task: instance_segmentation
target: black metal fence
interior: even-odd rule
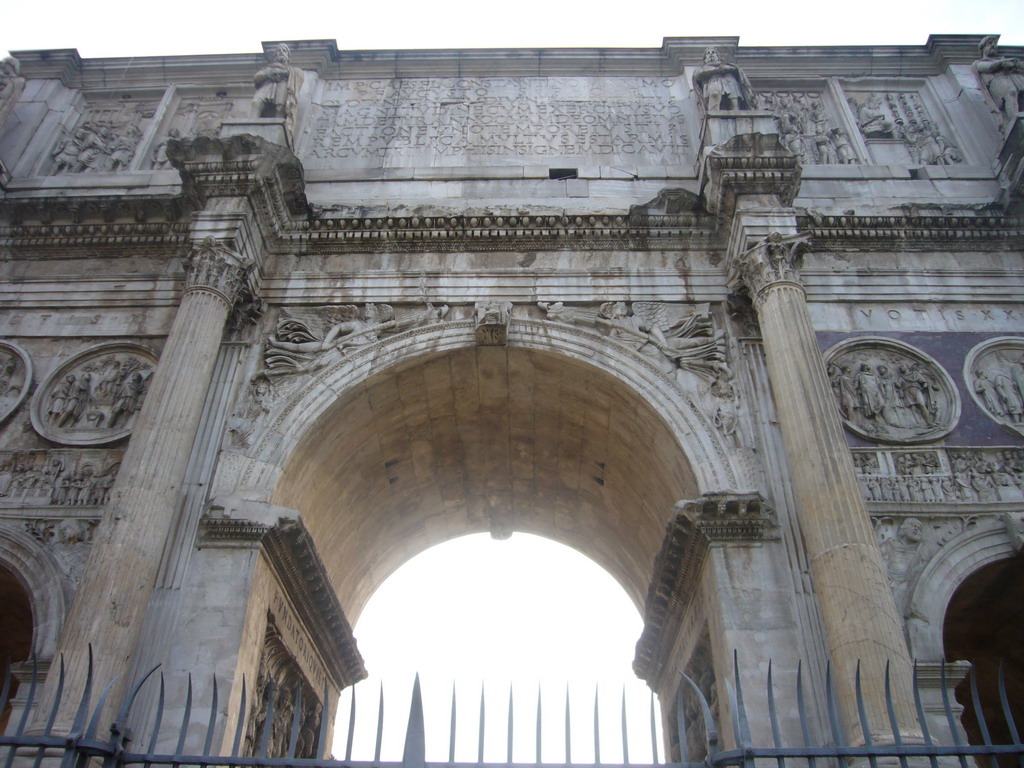
[[[986,721],[973,668],[968,677],[971,705],[977,719],[980,743],[967,744],[958,725],[958,707],[951,699],[943,665],[940,684],[945,731],[951,738],[937,739],[922,702],[922,686],[915,669],[914,694],[921,742],[907,743],[896,723],[887,670],[885,688],[891,738],[873,737],[861,693],[859,668],[856,680],[857,706],[863,736],[856,745],[846,742],[830,673],[825,674],[826,736],[817,740],[811,736],[820,730],[813,724],[802,675],[798,671],[793,692],[802,737],[797,744],[784,744],[771,665],[766,678],[766,711],[753,712],[755,718],[767,717],[772,736],[769,743],[755,743],[751,736],[750,713],[742,690],[738,667],[726,685],[732,717],[732,744],[725,745],[710,705],[696,684],[682,672],[674,739],[680,755],[692,754],[686,743],[683,696],[695,696],[703,725],[705,759],[701,762],[658,761],[655,747],[655,763],[630,763],[624,725],[621,763],[602,762],[599,730],[595,727],[595,762],[574,764],[567,749],[564,762],[541,763],[539,721],[537,728],[537,761],[513,763],[511,719],[508,728],[508,760],[484,763],[482,744],[477,762],[454,761],[455,722],[453,709],[448,762],[426,761],[424,719],[419,679],[414,683],[402,761],[380,761],[381,722],[377,723],[377,760],[351,760],[351,725],[346,759],[296,757],[300,738],[301,686],[297,688],[286,749],[282,755],[269,755],[270,728],[264,728],[254,755],[241,754],[247,725],[246,685],[243,680],[240,708],[234,723],[225,724],[219,712],[217,686],[214,680],[202,748],[196,752],[189,734],[193,709],[192,683],[190,677],[181,722],[165,719],[165,686],[155,668],[134,684],[112,723],[100,722],[114,682],[108,683],[93,702],[94,684],[90,651],[87,681],[69,733],[56,733],[53,728],[65,694],[63,659],[57,667],[56,695],[42,726],[29,728],[29,718],[42,686],[34,664],[20,714],[8,723],[7,734],[0,737],[0,754],[4,768],[31,764],[35,768],[59,760],[61,768],[82,768],[92,760],[106,768],[125,766],[223,766],[227,768],[450,768],[472,766],[515,767],[551,765],[695,768],[753,767],[756,761],[773,760],[778,768],[821,768],[850,760],[878,768],[881,762],[899,767],[948,765],[955,759],[964,768],[976,762],[1024,767],[1024,748],[1010,707],[1002,666],[993,693],[997,698],[1002,720],[998,727],[1010,737],[997,744]],[[144,685],[158,685],[153,719],[144,734],[129,734],[124,726]],[[216,754],[215,735],[224,732],[224,725],[231,725],[231,749],[224,755]],[[326,754],[329,723],[321,717],[315,755]],[[13,679],[8,669],[0,696],[0,702],[8,701]],[[275,698],[271,689],[263,723],[273,723]],[[157,745],[175,743],[173,751],[160,751]]]

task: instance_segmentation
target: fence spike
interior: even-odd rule
[[[767,678],[766,684],[770,723],[771,727],[774,746],[778,749],[782,747],[781,736],[779,726],[774,694],[773,675],[773,660],[769,659]],[[777,765],[781,768],[785,765],[785,758],[781,755],[776,758]]]
[[[513,687],[510,681],[509,688],[508,706],[507,729],[507,751],[506,756],[508,765],[512,765],[513,749],[513,736],[514,722],[513,711],[514,707],[513,696]]]
[[[478,763],[483,763],[485,727],[485,686],[483,681],[481,681],[481,689],[479,713],[478,742]]]
[[[159,663],[155,665],[138,680],[132,688],[129,693],[117,714],[115,723],[125,723],[131,708],[142,687],[161,665]]]
[[[419,676],[417,672],[414,682],[402,762],[404,768],[422,768],[425,764],[425,745],[424,716]]]
[[[20,737],[23,733],[29,717],[35,697],[38,679],[38,661],[34,651],[31,656],[32,669],[29,688],[26,698],[25,704],[15,731],[15,737]],[[6,764],[8,768],[13,757],[13,752]],[[6,697],[2,700],[6,702]]]
[[[383,681],[381,681],[379,689],[377,729],[375,740],[375,753],[374,762],[379,763],[381,754],[383,730],[384,710],[384,706]]]
[[[90,642],[87,647],[88,652],[87,677],[81,700],[71,728],[71,734],[80,735],[84,726],[88,711],[89,702],[91,695],[93,683],[94,669],[92,647]]]
[[[977,683],[977,667],[972,662],[971,664],[968,677],[973,708],[975,713],[979,728],[981,732],[984,744],[991,747],[992,743],[990,734],[981,704]]]
[[[798,664],[796,685],[797,689],[797,700],[798,714],[800,722],[802,739],[805,747],[812,747],[811,741],[803,686],[802,669],[802,659]],[[816,764],[816,758],[808,757],[808,768],[815,768]]]
[[[1003,714],[1014,745],[1021,745],[1019,733],[1008,702],[1005,685],[1004,662],[1001,658],[998,671],[998,691]],[[1024,756],[1022,756],[1021,761],[1024,765]]]
[[[951,704],[949,700],[949,693],[946,680],[946,664],[944,658],[940,663],[940,685],[944,711],[952,738],[955,746],[959,749],[962,745],[958,725],[958,719],[953,713]],[[968,768],[968,762],[964,754],[958,755],[961,768]]]
[[[327,734],[329,729],[328,702],[329,691],[326,677],[324,677],[323,692],[321,703],[320,724],[315,758],[319,760],[324,758],[326,747]]]
[[[680,762],[685,762],[689,760],[690,753],[689,748],[685,722],[685,707],[682,687],[678,686],[676,693],[676,727],[680,756]],[[679,672],[685,678],[685,673]]]
[[[210,708],[210,715],[208,721],[204,746],[204,755],[210,755],[216,723],[218,702],[218,685],[215,673],[212,677],[213,687]]]
[[[539,766],[542,762],[542,708],[541,685],[538,680],[536,718],[535,741],[535,753],[536,757],[535,761]]]
[[[913,682],[913,686],[915,707],[919,723],[921,727],[923,741],[926,746],[934,746],[927,723],[927,718],[925,714],[920,694],[919,677],[917,662],[916,659],[914,663]],[[938,768],[938,759],[934,756],[929,756],[931,768]]]
[[[595,684],[594,711],[594,746],[595,764],[600,764],[600,742],[599,703],[599,686]]]
[[[892,732],[895,747],[902,747],[902,737],[900,733],[893,700],[891,688],[890,662],[887,660],[885,668],[884,685],[887,714]],[[901,754],[898,757],[901,768],[908,768],[908,762],[905,755]]]
[[[457,723],[456,686],[453,679],[452,690],[450,718],[449,747],[449,754],[448,761],[452,765],[455,761],[456,727]]]
[[[184,746],[191,713],[193,692],[191,672],[188,676],[186,701],[180,729],[178,741],[175,750],[175,755],[178,756],[183,753]]]
[[[351,688],[349,721],[348,725],[345,758],[346,761],[351,761],[352,755],[356,715],[356,693],[354,684]]]
[[[267,686],[267,705],[266,714],[263,726],[258,753],[259,758],[266,757],[269,744],[269,739],[274,720],[275,688],[275,680],[271,677]],[[255,702],[255,706],[259,706],[259,702]]]
[[[861,669],[861,662],[858,658],[855,670],[855,697],[858,714],[865,746],[869,748],[873,746],[873,742],[870,730],[870,724],[867,719],[866,709],[864,704],[862,688]],[[870,768],[877,768],[877,757],[873,754],[868,754]]]
[[[231,754],[232,757],[237,757],[239,753],[242,738],[246,722],[247,694],[247,680],[243,673],[240,701],[237,721]]]
[[[0,693],[0,705],[5,705],[9,698],[9,694],[13,675],[11,659],[10,654],[7,654],[5,660],[5,666],[4,679]]]
[[[736,707],[736,718],[738,722],[737,737],[740,745],[745,748],[753,747],[749,728],[749,722],[746,715],[745,708],[745,703],[743,695],[738,664],[738,654],[735,648],[733,653]]]
[[[832,680],[832,668],[830,660],[826,666],[826,683],[825,687],[826,701],[830,727],[834,743],[841,746],[845,746],[845,742],[839,720],[838,707]]]
[[[154,718],[154,723],[150,734],[149,745],[147,749],[147,755],[154,755],[160,728],[162,721],[165,704],[165,678],[161,671],[156,714]]]
[[[121,675],[115,675],[107,684],[102,691],[87,728],[84,735],[85,739],[94,739],[98,728],[100,718],[108,697],[115,683]]]
[[[571,710],[568,683],[566,685],[565,708],[565,764],[571,764]]]
[[[626,694],[625,685],[623,685],[620,711],[621,713],[621,725],[622,747],[623,763],[629,765],[628,739],[627,728],[626,705]]]
[[[65,679],[65,671],[64,656],[62,651],[59,658],[58,681],[53,703],[46,723],[42,735],[45,737],[50,735],[61,703]],[[45,747],[41,745],[37,749],[33,764],[33,768],[40,768],[41,763],[45,752]]]
[[[680,676],[684,679],[694,692],[699,703],[704,720],[706,737],[708,743],[706,744],[709,754],[717,750],[712,748],[718,746],[718,731],[711,712],[710,707],[703,693],[694,681],[687,675],[683,672],[679,671]],[[652,697],[652,718],[653,716],[653,699]]]
[[[296,685],[296,694],[293,712],[291,732],[289,739],[287,758],[294,759],[298,740],[298,734],[302,711],[302,683]]]
[[[654,695],[653,689],[650,694],[650,727],[652,754],[652,763],[658,764],[658,751],[657,724]]]

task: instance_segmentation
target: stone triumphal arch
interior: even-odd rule
[[[1022,122],[1013,101],[1021,50],[1001,51],[992,36],[947,35],[918,46],[795,49],[743,48],[735,38],[668,38],[657,51],[346,52],[323,40],[265,44],[262,54],[83,61],[75,51],[23,51],[4,63],[0,107],[0,574],[23,682],[34,651],[44,693],[26,717],[38,727],[57,694],[52,665],[66,663],[65,691],[82,691],[90,652],[96,680],[115,681],[107,705],[115,711],[132,680],[159,663],[169,676],[164,706],[172,717],[190,705],[172,676],[193,672],[199,702],[216,680],[222,712],[234,718],[248,689],[243,752],[280,727],[265,716],[272,691],[302,691],[302,733],[332,715],[339,692],[366,674],[351,626],[375,588],[409,556],[464,532],[536,532],[583,551],[617,579],[645,617],[633,667],[692,738],[669,748],[698,761],[702,722],[694,699],[677,700],[682,670],[693,680],[734,743],[727,680],[738,658],[744,689],[754,691],[770,659],[775,676],[833,682],[846,738],[884,740],[891,714],[905,743],[919,739],[912,674],[936,733],[949,729],[941,700],[964,693],[965,660],[989,660],[978,617],[1012,611],[998,596],[1019,594],[1024,498],[1024,233],[1020,218]],[[781,712],[782,733],[835,735],[817,693],[810,724]],[[144,690],[129,725],[137,729],[157,704]],[[74,707],[58,705],[54,728],[71,730]],[[10,703],[12,716],[27,707],[22,685]],[[993,705],[994,685],[982,682],[983,706]],[[317,745],[304,736],[298,751],[311,757]]]

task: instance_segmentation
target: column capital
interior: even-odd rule
[[[254,266],[224,242],[213,237],[206,237],[194,245],[185,263],[186,275],[184,294],[196,291],[205,291],[217,295],[224,300],[229,307],[233,307],[247,289],[247,279]]]
[[[784,283],[800,286],[799,267],[803,255],[810,247],[810,238],[804,234],[787,235],[774,231],[733,256],[729,266],[728,285],[734,291],[747,290],[756,306],[762,300],[764,292],[770,287]]]

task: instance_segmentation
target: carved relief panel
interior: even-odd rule
[[[149,150],[145,165],[156,170],[171,168],[166,152],[167,144],[170,139],[204,136],[212,137],[217,135],[224,120],[231,117],[240,117],[245,114],[244,109],[238,106],[238,100],[232,98],[222,91],[212,95],[183,96],[178,101],[169,118],[164,119],[162,129],[157,133],[157,137]]]
[[[847,90],[847,103],[876,164],[888,164],[951,165],[964,163],[963,153],[948,131],[944,130],[919,93],[911,91],[887,91],[865,92]]]
[[[975,505],[1024,501],[1024,448],[999,447],[898,450],[855,449],[853,456],[865,501],[883,504],[970,504]]]
[[[880,442],[913,443],[937,440],[952,430],[960,415],[960,401],[954,385],[944,370],[923,353],[907,345],[884,338],[863,337],[835,345],[826,353],[825,358],[837,409],[847,429],[866,439]]]
[[[860,162],[849,135],[832,113],[820,91],[760,90],[758,94],[758,109],[773,113],[782,143],[798,156],[804,165],[821,164],[851,164]]]
[[[30,358],[26,352],[13,343],[0,341],[0,425],[21,405],[27,395],[32,381],[32,366]]]
[[[150,378],[156,365],[156,356],[146,348],[131,344],[114,342],[97,346],[70,359],[54,370],[41,385],[33,400],[31,415],[33,425],[39,434],[52,441],[72,445],[101,445],[121,439],[130,433],[147,391]]]
[[[94,450],[60,450],[10,451],[0,452],[0,507],[51,506],[82,507],[101,506],[107,502],[121,461],[122,451]]]
[[[1024,339],[1017,337],[1004,337],[987,341],[973,348],[965,360],[964,378],[973,399],[985,413],[1009,431],[1024,437]]]
[[[66,126],[50,154],[48,173],[53,174],[92,172],[114,172],[127,170],[133,161],[140,142],[157,109],[158,101],[113,100],[90,102],[76,124]]]

